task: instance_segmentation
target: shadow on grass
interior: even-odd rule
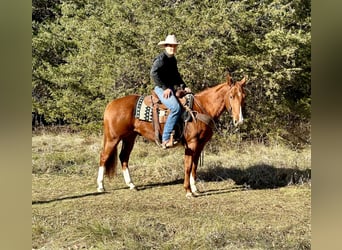
[[[205,170],[199,170],[197,175],[199,181],[210,182],[233,180],[237,186],[223,189],[207,190],[201,193],[199,196],[203,196],[214,195],[232,192],[242,191],[250,189],[270,189],[284,187],[290,185],[303,184],[311,181],[311,169],[301,170],[297,168],[280,168],[265,164],[255,165],[244,169],[233,167],[230,168],[219,165],[212,166]],[[99,193],[94,191],[93,193],[89,193],[71,196],[57,198],[49,200],[44,200],[32,201],[32,204],[42,204],[65,200],[69,200],[82,198],[90,196],[95,196],[107,194],[108,192]],[[135,187],[137,191],[141,191],[163,186],[178,185],[183,183],[185,179],[177,179],[172,181],[147,184]],[[118,189],[128,189],[126,187]]]
[[[140,186],[136,186],[136,188],[139,192],[140,191],[153,188],[155,187],[168,186],[176,185],[181,184],[184,182],[184,179],[178,179],[176,180],[175,180],[167,182],[154,183],[142,185]]]
[[[77,195],[64,197],[61,197],[48,200],[42,200],[32,201],[32,205],[37,204],[44,204],[58,201],[67,200],[77,199],[86,197],[90,196],[94,196],[103,195],[109,192],[101,192],[103,193],[97,192],[92,192],[94,193],[89,193]]]
[[[233,187],[226,188],[220,189],[216,189],[201,191],[196,195],[197,197],[204,196],[216,195],[234,192],[238,192],[247,190],[250,189],[245,186],[235,186]],[[183,184],[184,183],[184,179],[178,179],[173,181],[167,182],[155,183],[142,185],[140,186],[136,186],[136,190],[139,191],[143,191],[157,187],[158,187]]]
[[[206,196],[217,195],[231,193],[236,192],[240,192],[249,190],[249,188],[245,186],[237,186],[233,187],[220,189],[212,189],[200,191],[199,192],[196,196],[197,197]]]
[[[230,168],[224,167],[219,165],[210,167],[210,168],[204,171],[199,170],[197,176],[198,174],[198,179],[208,182],[213,181],[222,181],[230,179],[234,181],[236,185],[242,185],[249,188],[254,189],[267,189],[283,187],[290,185],[303,184],[309,182],[311,179],[311,169],[301,170],[297,168],[280,168],[272,166],[265,164],[260,164],[249,167],[245,169],[237,168],[234,167]]]
[[[297,168],[281,168],[264,164],[258,164],[244,169],[233,167],[226,167],[219,165],[212,166],[205,170],[199,170],[197,175],[198,181],[211,182],[215,182],[231,180],[235,181],[235,186],[229,188],[213,190],[207,190],[201,193],[200,196],[242,191],[250,189],[271,189],[300,184],[308,183],[311,179],[311,169],[301,170]],[[137,186],[137,190],[141,191],[157,187],[182,184],[185,179],[179,179],[167,182],[155,183]]]

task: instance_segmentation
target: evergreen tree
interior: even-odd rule
[[[92,122],[101,123],[104,107],[112,99],[129,94],[149,94],[153,87],[149,75],[152,60],[161,50],[156,44],[168,34],[175,34],[181,43],[177,56],[180,72],[189,86],[196,92],[224,81],[226,72],[230,72],[235,80],[248,76],[247,97],[245,111],[246,123],[242,126],[240,133],[250,138],[268,138],[275,134],[293,141],[298,139],[308,141],[310,137],[311,75],[311,2],[307,0],[263,0],[255,1],[247,0],[229,1],[225,0],[141,1],[134,0],[128,1],[113,0],[99,1],[77,0],[46,1],[36,0],[33,4],[32,43],[33,51],[32,72],[33,76],[32,87],[33,111],[44,115],[47,120],[52,122],[61,121],[70,124],[82,125]],[[223,124],[228,122],[229,117],[225,116],[222,120]]]

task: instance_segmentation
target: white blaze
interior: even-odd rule
[[[242,123],[243,121],[242,109],[240,105],[240,112],[239,119],[239,123]]]

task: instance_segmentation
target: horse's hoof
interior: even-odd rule
[[[138,189],[134,186],[135,187],[130,187],[129,189],[134,191],[138,191]]]
[[[187,193],[186,195],[186,198],[190,199],[196,197],[192,194],[194,193],[189,192],[191,193]]]
[[[137,190],[135,185],[131,182],[127,184],[130,190]]]
[[[104,188],[103,188],[97,188],[97,192],[101,193],[106,191],[105,190]]]
[[[195,196],[196,197],[201,195],[201,192],[197,190],[198,191],[192,192],[193,196]]]

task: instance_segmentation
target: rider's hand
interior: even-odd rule
[[[187,86],[184,90],[188,93],[191,93],[191,89],[188,87]]]
[[[163,95],[164,98],[167,99],[171,96],[172,92],[171,89],[168,88],[164,90]]]

